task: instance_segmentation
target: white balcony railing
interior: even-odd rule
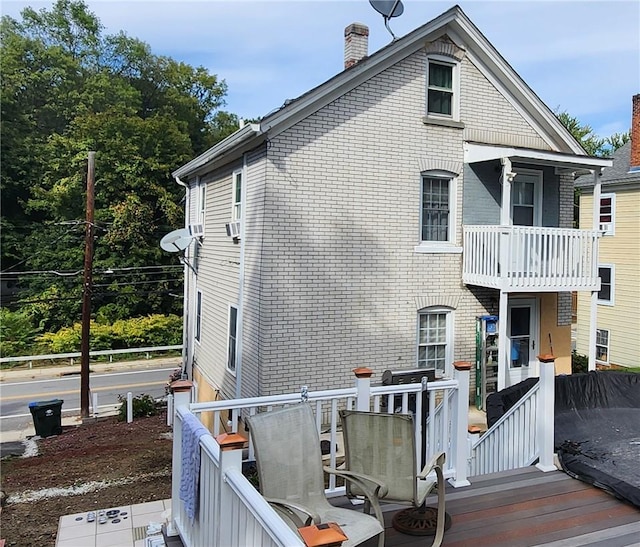
[[[330,441],[331,452],[326,456],[327,464],[334,466],[339,464],[341,439],[338,410],[342,408],[368,409],[375,412],[392,412],[398,408],[405,413],[410,412],[411,396],[415,394],[415,412],[417,416],[423,415],[421,393],[426,389],[428,393],[429,417],[426,423],[426,458],[436,451],[445,451],[447,456],[446,475],[455,487],[467,485],[468,451],[467,429],[468,425],[469,368],[459,367],[452,379],[420,384],[408,384],[370,387],[369,378],[359,378],[353,388],[312,392],[303,389],[300,393],[183,405],[176,396],[174,413],[172,507],[172,531],[179,534],[185,547],[205,546],[209,547],[254,545],[275,546],[279,545],[290,546],[303,545],[300,539],[281,519],[241,472],[243,458],[254,459],[249,433],[244,430],[242,417],[306,401],[314,408],[319,433]],[[194,413],[202,422],[211,424],[214,434],[205,434],[200,439],[200,483],[196,518],[192,521],[187,515],[184,502],[180,498],[180,483],[182,472],[182,444],[181,427],[184,416]],[[229,433],[239,432],[248,439],[249,450],[221,450],[218,444],[221,422]],[[417,456],[421,458],[423,434],[421,420],[416,420]],[[327,496],[342,495],[345,489],[330,481]]]
[[[464,238],[463,283],[495,288],[507,291],[549,292],[566,291],[591,291],[600,289],[597,266],[598,256],[598,231],[540,227],[483,225],[479,226],[463,226]]]

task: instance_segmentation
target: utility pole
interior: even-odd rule
[[[95,152],[91,150],[88,154],[87,189],[86,194],[85,252],[84,257],[83,291],[82,310],[81,345],[81,391],[80,396],[81,418],[89,418],[89,375],[90,329],[91,307],[92,277],[94,221],[94,197],[95,193],[94,184],[95,160]]]

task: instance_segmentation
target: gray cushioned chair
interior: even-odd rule
[[[301,403],[278,410],[257,414],[247,419],[255,452],[261,494],[281,515],[293,529],[312,524],[336,522],[348,538],[343,547],[355,546],[377,535],[379,547],[384,546],[384,521],[377,499],[385,488],[375,479],[356,474],[323,467],[320,441],[313,412],[309,404]],[[336,507],[328,502],[325,495],[324,471],[344,477],[346,481],[355,482],[360,492],[370,497],[376,517],[354,510]]]

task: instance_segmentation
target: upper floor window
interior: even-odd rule
[[[615,235],[615,194],[611,193],[607,194],[601,194],[600,198],[598,222],[598,230],[604,233],[603,235]]]
[[[429,60],[428,65],[428,72],[427,115],[432,114],[445,116],[449,117],[453,117],[454,81],[454,65],[447,63],[437,61]]]
[[[198,183],[198,216],[197,223],[204,224],[205,213],[206,203],[206,184],[200,180]]]
[[[452,179],[430,176],[422,176],[421,223],[421,240],[432,242],[448,242],[451,238],[451,202],[450,198]]]
[[[418,336],[418,368],[422,368],[435,371],[436,377],[443,377],[447,371],[448,363],[452,362],[453,332],[452,317],[452,310],[445,308],[429,308],[419,313]]]
[[[232,372],[235,372],[236,368],[237,350],[237,320],[238,312],[237,307],[233,305],[229,307],[228,341],[228,352],[227,369]]]
[[[609,265],[601,264],[598,268],[598,272],[601,282],[601,287],[597,297],[599,304],[612,305],[614,304],[614,265]]]
[[[233,174],[233,190],[232,188],[233,196],[233,220],[240,220],[242,217],[242,193],[243,175],[242,171],[235,171]]]

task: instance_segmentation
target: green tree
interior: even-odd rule
[[[610,136],[603,138],[596,135],[591,126],[581,123],[576,117],[572,116],[566,111],[559,112],[556,109],[556,115],[559,120],[569,131],[578,142],[590,156],[607,156],[630,140],[630,135],[628,132],[622,134],[616,133]]]
[[[180,275],[159,277],[138,269],[153,265],[176,265],[176,257],[160,251],[158,243],[163,234],[183,224],[183,190],[169,173],[237,129],[238,118],[223,110],[227,84],[205,69],[153,54],[147,44],[125,34],[105,35],[100,22],[81,0],[59,0],[48,10],[24,9],[19,20],[4,16],[0,24],[1,116],[2,272],[31,270],[41,272],[79,271],[83,265],[84,215],[87,153],[96,150],[95,243],[94,270],[128,269],[129,274],[101,282],[94,292],[94,310],[103,307],[110,320],[159,312],[180,312],[181,300],[171,295],[180,292]],[[21,294],[13,306],[28,305],[36,323],[46,329],[58,328],[79,319],[80,305],[78,277],[44,273],[20,278]]]

